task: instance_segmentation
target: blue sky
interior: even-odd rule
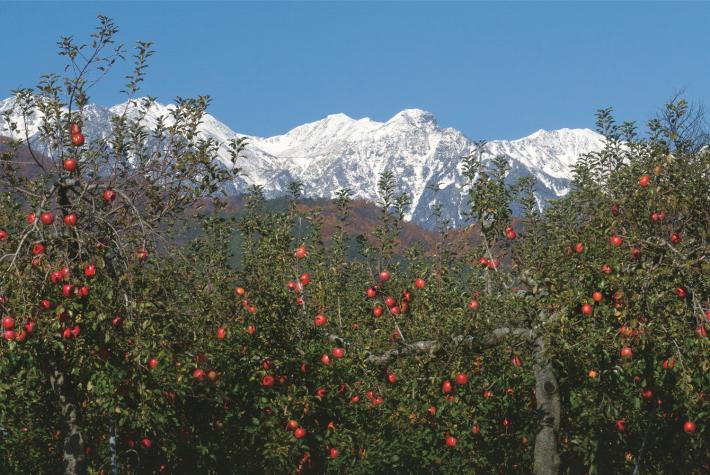
[[[121,29],[120,40],[130,46],[138,40],[153,40],[155,51],[143,92],[167,103],[177,96],[208,94],[214,99],[210,112],[238,132],[270,136],[332,113],[343,112],[351,116],[386,120],[403,108],[420,108],[433,112],[441,125],[458,128],[472,139],[518,138],[542,128],[594,127],[594,110],[613,105],[620,119],[646,120],[675,92],[683,88],[687,98],[709,104],[710,52],[710,3],[572,2],[525,3],[404,2],[278,3],[196,2],[78,2],[0,2],[3,30],[0,51],[0,98],[16,87],[33,85],[41,73],[62,70],[62,59],[56,55],[56,41],[62,34],[86,38],[96,23],[97,13],[113,17]],[[93,91],[93,100],[107,106],[120,101],[120,81],[129,68],[124,64]]]

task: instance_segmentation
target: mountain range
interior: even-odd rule
[[[317,121],[299,126],[281,135],[269,137],[247,136],[248,144],[242,161],[238,165],[244,172],[235,182],[227,185],[226,191],[231,194],[244,193],[250,185],[261,185],[267,197],[276,197],[286,193],[290,182],[297,179],[303,183],[305,196],[332,199],[339,189],[349,188],[354,198],[369,201],[378,201],[377,181],[381,172],[388,170],[394,173],[398,190],[408,192],[412,202],[405,219],[430,229],[435,225],[431,206],[441,203],[443,217],[451,220],[454,226],[465,225],[464,213],[467,207],[467,193],[462,172],[462,158],[475,150],[475,143],[456,128],[441,128],[433,114],[419,109],[405,109],[383,123],[367,118],[354,119],[344,114],[334,114]],[[536,179],[536,197],[541,208],[549,199],[562,196],[568,192],[573,166],[580,155],[602,149],[604,142],[602,136],[591,129],[540,130],[526,137],[514,140],[491,140],[485,146],[484,162],[502,154],[509,159],[511,167],[508,180],[529,174]],[[91,104],[84,109],[84,132],[88,139],[109,136],[111,130],[111,116],[123,112],[127,107],[130,115],[133,105],[124,103],[108,108]],[[200,126],[200,132],[223,143],[245,135],[234,131],[208,113]],[[144,119],[145,125],[152,126],[160,116],[168,117],[172,106],[155,103]],[[31,138],[37,138],[40,118],[34,117],[26,125]],[[12,107],[13,98],[0,101],[0,113]],[[225,163],[230,163],[227,148],[221,148],[218,157]],[[0,135],[9,134],[7,125],[0,115]],[[20,124],[19,117],[12,118]]]

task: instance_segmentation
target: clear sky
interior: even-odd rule
[[[458,128],[472,139],[518,138],[542,128],[594,127],[594,110],[613,105],[620,119],[646,120],[675,92],[683,88],[687,97],[710,105],[710,3],[654,2],[443,3],[365,2],[321,3],[149,2],[0,2],[0,98],[16,87],[33,85],[41,73],[62,70],[62,59],[56,55],[56,39],[65,34],[85,39],[95,25],[97,13],[113,17],[121,29],[120,40],[130,46],[138,40],[153,40],[155,51],[143,92],[167,103],[177,96],[211,95],[214,101],[210,112],[238,132],[265,136],[282,133],[295,126],[337,112],[384,121],[403,108],[420,108],[433,112],[441,125]],[[129,70],[126,64],[93,91],[93,100],[108,106],[121,101],[119,80]]]

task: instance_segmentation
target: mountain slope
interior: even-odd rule
[[[417,109],[408,109],[400,112],[384,123],[367,118],[353,119],[344,114],[335,114],[318,121],[299,126],[284,134],[272,137],[248,137],[249,144],[240,166],[245,174],[226,190],[231,193],[244,192],[251,185],[262,185],[267,196],[274,197],[284,194],[290,181],[297,179],[303,182],[305,195],[331,199],[340,188],[350,188],[355,198],[373,201],[378,200],[377,181],[380,173],[388,169],[396,175],[398,190],[410,193],[412,204],[406,218],[427,227],[433,226],[431,208],[437,201],[443,205],[443,215],[457,225],[465,224],[462,216],[468,204],[461,169],[461,158],[474,150],[474,143],[455,128],[441,128],[431,113]],[[486,160],[498,155],[509,157],[511,165],[510,179],[531,174],[537,181],[536,194],[541,205],[547,199],[564,195],[568,190],[572,167],[579,155],[601,149],[604,141],[599,134],[587,129],[562,129],[550,131],[541,130],[527,137],[510,141],[494,140],[486,145]],[[88,139],[110,135],[110,117],[114,114],[135,114],[132,104],[120,104],[109,108],[93,105],[84,110],[85,130]],[[221,142],[242,136],[210,115],[206,115],[200,127],[200,132]],[[160,115],[169,118],[172,105],[155,104],[143,120],[147,126],[154,125]],[[30,136],[36,136],[40,118],[34,117],[27,126]],[[0,113],[12,106],[12,98],[0,102]],[[8,134],[7,124],[0,117],[0,134]],[[220,150],[221,161],[228,163],[227,149]],[[14,114],[13,119],[23,128],[22,119]]]

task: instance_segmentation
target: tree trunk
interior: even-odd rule
[[[50,366],[49,380],[53,390],[58,397],[62,413],[66,426],[66,434],[63,445],[63,451],[64,471],[65,475],[85,475],[87,471],[85,455],[85,446],[79,419],[79,410],[76,403],[75,396],[72,390],[67,373],[53,357]]]
[[[536,380],[536,396],[537,408],[541,427],[536,438],[534,450],[534,475],[558,475],[560,468],[560,459],[557,447],[557,436],[560,420],[560,401],[557,381],[551,364],[545,353],[545,342],[543,336],[539,334],[534,343],[534,352],[535,360],[534,369]]]

